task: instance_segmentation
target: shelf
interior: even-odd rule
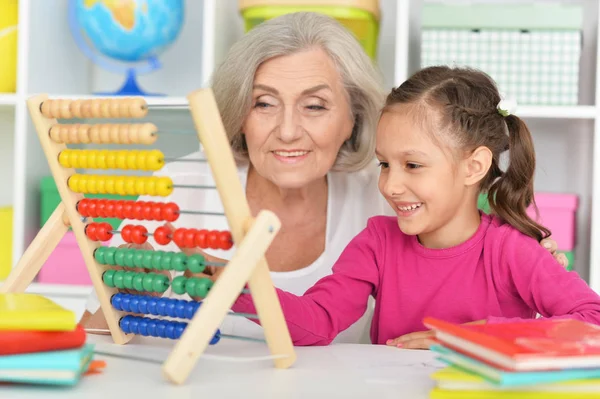
[[[594,119],[598,114],[598,109],[594,106],[586,106],[583,105],[579,106],[520,106],[517,108],[516,115],[522,118],[534,118],[565,119]]]
[[[92,290],[91,286],[61,284],[60,284],[31,283],[28,287],[25,292],[38,294],[43,295],[51,295],[69,297],[75,297],[86,298]]]
[[[19,97],[15,94],[0,94],[0,106],[14,106],[18,101]]]

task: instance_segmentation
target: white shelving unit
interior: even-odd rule
[[[25,101],[31,95],[42,92],[48,93],[53,97],[76,97],[91,96],[96,91],[116,90],[123,82],[124,76],[112,74],[93,65],[77,48],[68,29],[67,16],[67,0],[19,0],[19,33],[17,94],[0,94],[0,181],[9,182],[8,189],[0,191],[0,207],[4,198],[14,207],[13,234],[13,266],[39,230],[40,204],[39,180],[48,174],[47,165],[27,113]],[[536,190],[577,193],[581,200],[578,216],[578,246],[576,250],[576,269],[600,293],[600,157],[600,140],[593,140],[600,126],[600,92],[596,78],[600,72],[597,59],[600,50],[597,46],[599,13],[598,0],[582,0],[576,2],[585,5],[584,53],[581,74],[581,107],[521,107],[519,113],[529,124],[535,136],[539,171],[536,180]],[[185,25],[177,41],[160,58],[164,68],[139,78],[139,83],[146,91],[166,93],[166,97],[151,97],[147,99],[150,105],[170,105],[155,114],[158,122],[172,125],[191,123],[189,115],[181,110],[186,105],[185,94],[207,84],[214,68],[222,61],[229,48],[243,33],[243,23],[239,13],[237,0],[186,0]],[[382,71],[388,88],[398,85],[419,68],[420,12],[423,0],[381,0],[382,17],[380,31],[378,63]],[[84,298],[91,288],[83,286],[33,284],[29,290],[61,298]],[[179,144],[167,143],[169,155],[182,155],[190,151],[190,141]]]

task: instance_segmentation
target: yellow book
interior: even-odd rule
[[[41,295],[24,293],[16,293],[14,294],[0,294],[0,330],[43,331],[72,331],[77,327],[75,313],[61,306],[49,299]]]
[[[598,398],[598,393],[587,393],[575,392],[571,393],[559,392],[534,392],[512,391],[457,391],[443,390],[439,388],[434,388],[430,393],[430,398],[433,399],[513,399],[511,398],[520,399],[567,399],[583,399]]]

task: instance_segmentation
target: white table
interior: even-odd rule
[[[179,399],[190,398],[208,399],[225,398],[321,398],[426,399],[434,384],[428,375],[443,366],[430,351],[403,350],[391,347],[368,345],[333,345],[325,347],[296,347],[297,361],[291,368],[280,370],[274,368],[272,360],[263,358],[270,355],[264,343],[222,339],[216,346],[211,346],[199,361],[185,384],[177,386],[166,382],[161,375],[160,364],[167,356],[174,341],[140,337],[123,346],[114,345],[107,336],[90,335],[88,341],[96,344],[97,353],[94,358],[105,360],[108,364],[102,374],[85,376],[76,387],[62,388],[0,385],[0,397],[5,398],[121,398],[136,399],[159,398]],[[225,360],[217,356],[236,356],[236,362]],[[259,356],[264,360],[248,360]],[[131,359],[138,356],[145,359]]]

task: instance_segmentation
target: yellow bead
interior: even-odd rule
[[[78,158],[78,168],[88,168],[88,155],[87,153],[83,151],[79,151]]]
[[[90,175],[91,176],[87,176],[87,192],[91,194],[96,194],[97,192],[97,186],[98,176]]]
[[[97,155],[96,158],[97,168],[102,169],[107,169],[106,160],[107,155],[108,151],[106,150],[100,150]]]
[[[117,158],[116,153],[115,151],[107,151],[106,161],[107,169],[115,169],[116,167],[117,161],[116,163]]]
[[[109,194],[113,194],[116,192],[115,183],[115,179],[109,176],[103,176],[102,179],[104,182],[105,193]]]
[[[96,189],[99,195],[100,194],[105,194],[107,193],[106,188],[106,179],[103,178],[103,176],[98,176],[96,183]]]
[[[70,156],[69,154],[70,150],[64,150],[59,153],[59,155],[58,160],[60,165],[66,168],[70,168]]]
[[[159,177],[156,184],[156,189],[157,195],[164,197],[168,196],[172,193],[173,189],[173,184],[170,178],[166,177]]]
[[[68,185],[71,190],[75,192],[79,192],[78,187],[79,185],[80,175],[76,174],[74,174],[68,178]]]
[[[150,150],[146,160],[146,170],[150,170],[155,171],[159,170],[163,167],[164,163],[164,156],[162,152],[158,150]]]
[[[146,169],[148,152],[146,151],[140,151],[137,157],[136,162],[136,169],[139,170],[149,170],[147,169]]]
[[[144,187],[144,194],[152,196],[156,195],[156,181],[157,177],[150,176],[152,177],[143,177],[145,186]]]
[[[142,177],[138,177],[135,181],[135,191],[136,195],[142,195],[146,194],[146,182],[144,178]]]
[[[79,163],[78,165],[79,159],[78,152],[75,150],[70,150],[69,155],[69,161],[72,169],[73,168],[79,168]]]
[[[129,169],[136,170],[138,152],[140,152],[136,150],[130,150],[132,151],[128,151],[127,158],[127,168]]]
[[[122,176],[115,176],[117,177],[113,177],[114,183],[114,193],[115,193],[119,195],[126,195],[125,186],[126,177]]]
[[[127,195],[136,195],[136,184],[137,178],[135,177],[131,177],[131,176],[126,178],[125,187],[125,191]]]
[[[98,151],[96,150],[91,150],[87,151],[88,158],[87,160],[88,164],[88,168],[97,169],[97,155]]]
[[[124,170],[128,169],[127,168],[127,150],[118,151],[118,152],[116,156],[116,168]]]
[[[84,175],[83,174],[79,181],[79,192],[84,193],[84,194],[89,192],[87,190],[88,182],[88,176]]]

